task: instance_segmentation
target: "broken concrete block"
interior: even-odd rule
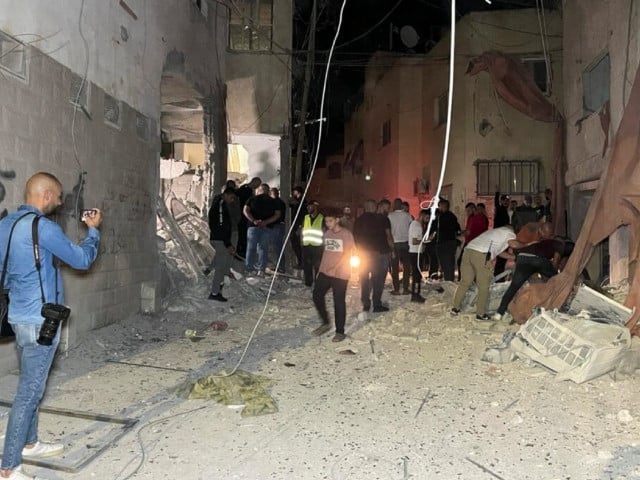
[[[585,285],[580,285],[577,289],[575,295],[570,304],[568,313],[572,315],[577,315],[582,313],[583,316],[588,315],[591,320],[607,323],[611,323],[621,325],[625,325],[632,315],[633,311],[627,307]]]
[[[530,359],[556,372],[559,380],[571,380],[577,383],[582,383],[614,370],[630,347],[631,339],[629,330],[623,326],[595,322],[590,320],[556,312],[550,312],[543,309],[538,313],[534,314],[518,331],[510,346],[519,357]]]
[[[141,311],[146,314],[150,314],[158,312],[160,307],[160,297],[157,286],[156,282],[141,282],[141,291],[140,295],[141,299]]]

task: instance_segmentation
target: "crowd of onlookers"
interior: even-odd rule
[[[243,261],[246,275],[261,277],[266,273],[285,274],[285,248],[287,213],[291,223],[290,239],[294,267],[303,270],[304,285],[313,288],[313,299],[323,323],[314,333],[321,334],[329,330],[329,320],[324,298],[331,289],[334,301],[336,330],[334,341],[343,340],[346,312],[345,299],[347,283],[357,265],[363,311],[384,312],[390,309],[382,300],[386,277],[390,272],[392,281],[391,295],[407,295],[412,302],[423,303],[425,299],[421,290],[423,276],[448,281],[460,280],[450,314],[458,315],[465,292],[474,283],[478,285],[477,320],[500,319],[518,289],[536,272],[549,277],[557,270],[560,259],[566,255],[566,245],[553,237],[551,226],[551,191],[546,189],[544,204],[541,196],[525,195],[521,205],[504,193],[495,192],[493,223],[489,219],[484,203],[466,203],[464,227],[452,211],[448,200],[441,199],[432,215],[431,210],[421,210],[416,217],[411,216],[409,204],[401,199],[363,202],[361,214],[354,219],[350,208],[321,208],[319,200],[305,200],[303,187],[295,187],[287,205],[279,196],[279,190],[264,183],[257,177],[239,188],[230,180],[222,193],[214,198],[209,214],[211,241],[216,251],[212,268],[214,272],[210,300],[227,301],[222,294],[224,275],[229,273],[234,261]],[[506,265],[512,266],[513,280],[496,314],[491,318],[486,311],[488,292],[492,280],[503,278]]]

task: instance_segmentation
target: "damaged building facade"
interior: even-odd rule
[[[462,218],[466,201],[484,201],[491,212],[496,185],[519,200],[526,194],[536,194],[548,187],[552,179],[554,124],[536,120],[513,108],[498,96],[491,77],[485,74],[471,76],[466,73],[470,62],[487,51],[498,51],[518,58],[526,69],[530,70],[538,86],[552,105],[562,106],[562,18],[558,11],[545,12],[548,48],[543,49],[538,28],[538,18],[535,8],[471,13],[462,18],[456,25],[456,53],[450,149],[441,196],[450,200],[453,212]],[[372,58],[366,70],[364,101],[355,111],[345,126],[344,156],[327,158],[327,168],[319,169],[313,183],[312,194],[320,193],[341,203],[359,207],[366,197],[401,197],[409,202],[415,215],[419,204],[433,197],[439,181],[447,118],[448,70],[450,37],[446,36],[425,55],[402,55],[380,52]]]
[[[565,86],[564,99],[566,122],[566,140],[567,172],[565,178],[568,195],[568,228],[570,236],[577,238],[601,177],[605,171],[612,152],[613,138],[619,126],[630,95],[631,87],[640,59],[640,38],[639,34],[640,8],[637,3],[618,0],[603,2],[595,0],[578,1],[572,0],[564,2],[564,70]],[[595,249],[588,268],[592,278],[601,282],[607,279],[614,285],[629,276],[629,228],[623,225]]]
[[[139,312],[143,301],[151,311],[159,302],[160,264],[156,244],[156,203],[159,191],[160,131],[197,130],[201,144],[206,111],[197,105],[213,105],[223,100],[215,96],[224,75],[224,57],[227,34],[226,15],[216,15],[207,2],[170,0],[158,3],[135,0],[108,2],[77,0],[62,3],[37,0],[32,2],[6,1],[0,12],[0,119],[2,208],[10,211],[22,203],[25,182],[31,174],[43,170],[57,175],[65,187],[64,207],[57,219],[72,239],[84,238],[84,227],[79,221],[79,210],[96,206],[104,211],[100,256],[90,272],[84,274],[63,270],[68,303],[73,313],[63,332],[63,345],[70,346],[80,334]],[[15,365],[14,345],[10,343],[0,346],[4,370]],[[193,112],[164,115],[164,104],[192,107]]]
[[[221,6],[220,2],[211,2],[209,9],[220,17],[226,28],[220,54],[215,57],[215,62],[223,66],[224,80],[225,110],[212,112],[217,116],[212,119],[216,126],[227,125],[216,130],[227,134],[218,138],[218,144],[225,143],[225,148],[214,149],[214,153],[228,160],[219,162],[218,178],[222,182],[227,178],[235,180],[239,185],[257,176],[272,186],[280,187],[281,164],[287,166],[290,152],[289,143],[289,126],[291,86],[292,5],[291,0],[240,0],[232,2],[228,8]],[[165,190],[184,202],[199,208],[206,207],[207,178],[201,179],[211,149],[202,145],[201,130],[180,128],[166,132],[162,154],[166,160]],[[174,104],[163,108],[176,114],[188,113],[190,105]],[[283,182],[283,196],[288,195],[288,182]],[[219,191],[220,184],[213,189]],[[196,109],[203,109],[199,104]]]

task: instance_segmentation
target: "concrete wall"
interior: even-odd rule
[[[542,165],[541,191],[550,185],[554,125],[534,120],[516,110],[495,95],[493,83],[486,72],[472,77],[465,74],[469,61],[487,50],[496,50],[519,57],[542,56],[542,49],[535,9],[485,12],[467,15],[457,24],[453,114],[450,146],[444,185],[451,185],[451,207],[460,216],[467,201],[484,201],[492,217],[493,196],[477,196],[475,160],[540,160]],[[450,37],[446,37],[430,52],[423,92],[424,102],[425,124],[433,120],[435,99],[448,90],[448,69],[442,69],[442,62],[448,59]],[[562,18],[558,12],[546,12],[546,17],[553,82],[549,100],[562,112]],[[445,124],[429,134],[431,141],[424,143],[425,155],[433,160],[431,183],[435,189],[440,173],[442,150],[444,144]],[[478,126],[484,118],[494,127],[486,136],[479,135]]]
[[[96,206],[103,210],[105,217],[99,258],[89,273],[80,274],[64,269],[67,301],[74,313],[64,333],[64,342],[72,345],[80,333],[124,318],[140,310],[142,284],[157,282],[159,263],[155,241],[160,141],[161,77],[168,69],[204,97],[210,90],[209,85],[223,69],[211,55],[216,45],[216,34],[225,37],[224,26],[210,14],[206,19],[190,1],[174,0],[154,4],[140,0],[125,0],[134,12],[135,19],[115,2],[88,0],[22,2],[7,0],[0,11],[0,30],[31,44],[27,53],[29,69],[27,81],[5,73],[0,76],[0,169],[15,173],[15,178],[3,180],[6,191],[1,207],[11,210],[22,202],[24,183],[30,175],[40,170],[47,170],[60,178],[67,194],[64,213],[57,218],[72,239],[83,239],[84,229],[75,216],[77,198],[80,208]],[[70,101],[72,74],[85,75],[90,88],[88,114],[74,109]],[[120,101],[120,125],[116,127],[104,122],[104,104],[105,92]],[[78,197],[73,189],[81,173],[86,171],[84,191]],[[2,346],[0,356],[13,360],[13,347]],[[143,133],[136,127],[141,119],[148,124]],[[16,364],[5,361],[0,370],[6,371]],[[79,30],[78,23],[87,41],[87,52]],[[171,65],[165,61],[171,51]]]
[[[291,70],[290,51],[292,43],[292,20],[293,16],[291,0],[274,0],[273,9],[273,43],[272,50],[268,52],[250,52],[227,50],[226,55],[227,107],[232,143],[237,143],[236,134],[255,133],[282,135],[288,134],[289,126],[291,87]]]
[[[605,170],[608,163],[614,136],[620,121],[640,59],[640,5],[636,2],[617,0],[602,1],[594,0],[566,0],[563,5],[564,15],[565,52],[564,75],[565,80],[566,140],[568,170],[565,181],[569,191],[569,226],[573,236],[578,236],[589,201],[597,185],[597,181]],[[611,124],[609,131],[609,150],[603,154],[605,135],[602,129],[598,112],[586,112],[583,107],[583,71],[606,52],[610,58],[610,102]],[[609,238],[609,247],[596,251],[596,256],[606,256],[610,250],[610,272],[603,272],[595,269],[590,272],[594,278],[610,274],[612,283],[627,277],[628,233],[623,227]]]
[[[326,169],[319,169],[314,180],[314,189],[340,201],[359,204],[367,197],[392,199],[398,196],[410,202],[413,214],[417,213],[418,204],[434,195],[439,181],[445,137],[445,124],[435,125],[437,98],[448,91],[449,40],[447,36],[428,55],[402,58],[379,52],[370,62],[366,74],[364,103],[358,107],[345,127],[345,156],[362,138],[364,142],[365,166],[362,176],[344,172],[340,180],[328,180]],[[513,10],[469,14],[457,23],[454,89],[450,148],[444,182],[453,212],[462,216],[467,201],[484,201],[492,214],[493,196],[479,197],[476,193],[476,170],[473,162],[479,159],[541,160],[543,167],[542,191],[550,183],[553,125],[532,120],[495,97],[493,85],[487,73],[471,77],[465,74],[469,60],[488,50],[497,49],[510,54],[525,56],[541,55],[542,49],[537,28],[538,20],[535,10]],[[560,108],[562,92],[561,19],[557,12],[546,12],[554,81],[550,100]],[[392,119],[392,143],[381,147],[381,124],[388,118]],[[485,117],[495,127],[485,138],[478,133],[478,124]],[[422,179],[425,174],[430,190],[426,195],[414,188],[414,182]],[[363,179],[370,167],[373,173],[370,182]]]

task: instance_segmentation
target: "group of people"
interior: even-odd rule
[[[503,318],[510,303],[520,288],[536,273],[547,279],[557,274],[562,258],[568,256],[565,241],[555,237],[552,224],[548,221],[551,217],[551,192],[548,188],[545,192],[548,204],[541,207],[541,199],[538,195],[534,204],[531,195],[525,195],[523,206],[513,205],[508,195],[495,194],[495,206],[494,229],[487,229],[466,243],[462,256],[460,270],[461,280],[454,297],[450,314],[458,316],[465,294],[475,281],[478,289],[476,304],[476,319],[482,321],[498,321]],[[503,295],[497,311],[491,316],[486,312],[490,286],[494,277],[500,277],[508,261],[512,261],[514,265],[511,283]]]
[[[234,181],[228,181],[223,192],[214,198],[208,213],[208,220],[210,231],[210,239],[216,253],[212,265],[205,273],[214,270],[211,292],[208,299],[224,302],[228,300],[222,295],[225,275],[229,275],[234,259],[244,262],[245,271],[249,275],[264,276],[269,254],[273,252],[272,260],[280,273],[284,272],[285,258],[282,249],[287,231],[285,226],[287,207],[280,197],[278,188],[272,188],[257,176],[248,183],[237,189]]]

